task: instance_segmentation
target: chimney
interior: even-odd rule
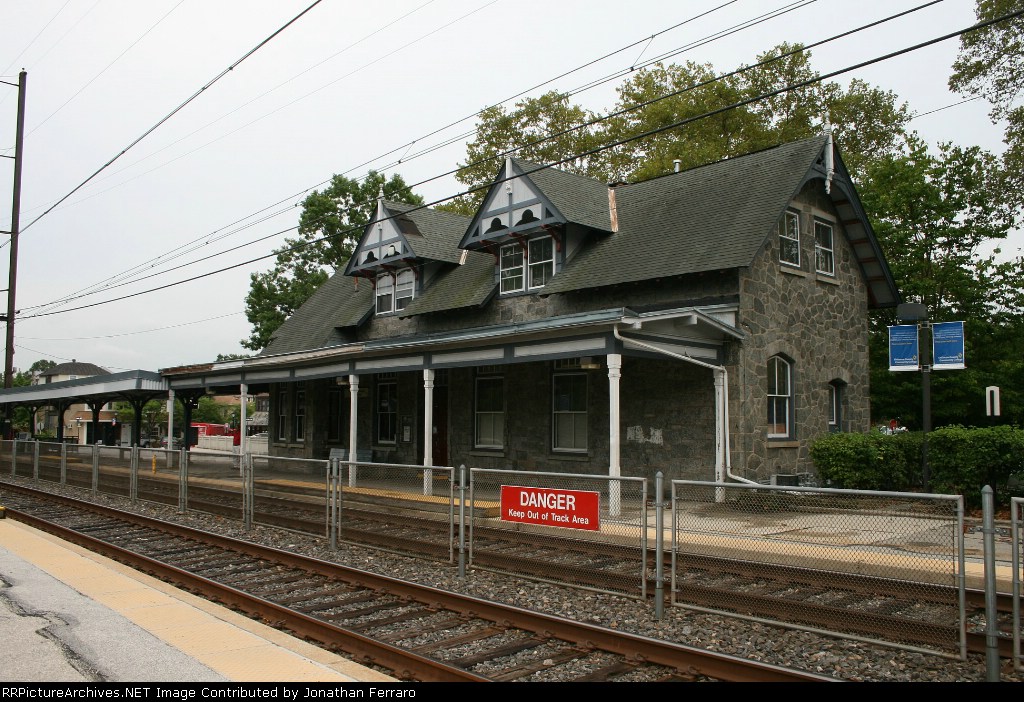
[[[618,231],[617,205],[616,198],[616,183],[609,183],[608,188],[608,192],[609,208],[611,228],[613,233]]]

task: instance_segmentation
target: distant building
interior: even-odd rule
[[[100,403],[98,430],[94,425],[93,407],[86,403],[67,400],[36,410],[33,414],[33,434],[53,437],[57,436],[58,416],[63,413],[64,423],[64,441],[83,444],[94,443],[94,435],[105,443],[114,443],[118,436],[116,414],[112,402]],[[109,370],[95,364],[73,360],[70,362],[59,364],[39,373],[33,380],[32,385],[42,385],[66,381],[72,381],[110,374]]]

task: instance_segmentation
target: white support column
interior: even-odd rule
[[[433,443],[433,404],[435,371],[431,369],[423,369],[424,387],[424,405],[423,446],[424,452],[423,463],[424,467],[423,476],[423,495],[432,495],[432,471],[428,469],[433,465],[432,459]]]
[[[168,469],[172,467],[173,445],[174,412],[175,404],[175,393],[173,389],[168,389],[167,410],[168,417],[167,436],[167,446],[168,452],[166,455],[166,466]]]
[[[726,480],[725,458],[726,454],[725,437],[726,426],[725,411],[725,371],[713,370],[715,391],[715,454],[716,458],[715,467],[715,482],[723,484]],[[715,488],[715,502],[723,502],[725,498],[724,488]]]
[[[359,376],[355,375],[349,375],[350,409],[349,446],[349,460],[353,462],[349,464],[349,485],[353,487],[356,485],[356,476],[357,472],[355,462],[358,456],[357,449],[358,404]]]
[[[247,383],[240,383],[240,411],[239,418],[240,426],[239,430],[240,434],[239,453],[239,469],[241,474],[244,464],[248,446],[247,433]]]
[[[608,368],[609,390],[609,476],[614,478],[621,476],[620,388],[622,358],[621,354],[608,354],[606,358]],[[609,514],[617,517],[621,511],[621,485],[619,481],[609,481]]]

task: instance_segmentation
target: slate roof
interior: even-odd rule
[[[495,260],[492,255],[478,252],[466,251],[466,260],[464,264],[441,274],[420,296],[416,298],[400,313],[400,317],[409,317],[417,315],[463,308],[483,306],[493,295],[497,289],[495,278]]]
[[[39,377],[44,377],[62,375],[75,375],[81,377],[86,376],[109,375],[110,371],[95,364],[73,360],[73,361],[56,365],[39,373]]]
[[[346,341],[338,330],[358,326],[372,315],[374,307],[374,296],[372,283],[364,280],[357,283],[358,279],[346,276],[340,270],[330,278],[297,310],[287,319],[275,333],[271,341],[258,355],[262,356],[303,351],[337,345]]]
[[[611,232],[608,195],[608,185],[588,177],[548,167],[544,168],[539,164],[513,158],[514,164],[524,171],[526,175],[569,221],[604,232]]]
[[[457,263],[461,255],[458,245],[470,222],[470,218],[440,210],[386,200],[383,205],[391,214],[396,216],[396,222],[405,236],[406,240],[416,257],[423,259]],[[413,228],[409,228],[404,220],[411,221]]]
[[[822,135],[646,181],[615,188],[620,231],[590,244],[543,288],[544,295],[607,285],[714,270],[750,266],[792,197],[796,195],[827,141]]]

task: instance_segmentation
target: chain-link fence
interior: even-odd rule
[[[137,453],[135,499],[166,505],[184,508],[180,501],[181,495],[180,482],[184,460],[184,451],[152,448],[138,448]]]
[[[672,481],[673,528],[671,594],[675,605],[769,621],[779,624],[916,649],[966,656],[964,569],[962,496],[955,496]]]
[[[49,482],[62,483],[64,455],[64,444],[60,443],[39,441],[37,479]]]
[[[644,599],[647,589],[647,534],[648,530],[647,481],[642,478],[613,478],[606,476],[482,469],[471,469],[469,513],[466,519],[469,525],[469,562],[473,566],[539,580]]]
[[[446,466],[427,467],[404,464],[377,463],[331,459],[337,467],[330,470],[335,477],[331,489],[336,528],[331,539],[416,556],[453,562],[454,558],[454,469]]]
[[[185,464],[182,501],[183,509],[213,514],[239,520],[243,520],[243,474],[239,454],[219,454],[185,451]]]
[[[134,452],[131,447],[109,446],[95,446],[99,456],[96,483],[96,490],[101,493],[126,497],[132,497],[132,473]]]
[[[34,473],[36,441],[12,440],[12,454],[11,475],[29,478],[34,477]]]
[[[1015,670],[1024,670],[1024,660],[1022,650],[1022,609],[1021,605],[1022,587],[1024,580],[1024,497],[1012,497],[1011,502],[1011,537],[1012,559],[1013,642],[1014,664]]]
[[[246,509],[248,513],[247,522],[282,528],[323,537],[328,536],[328,461],[258,455],[250,455],[248,469],[252,473],[246,487]]]

